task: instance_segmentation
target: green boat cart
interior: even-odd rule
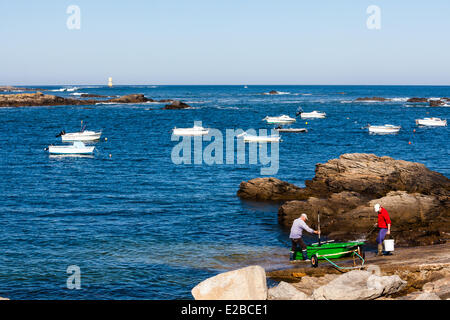
[[[363,247],[366,243],[364,241],[342,242],[335,242],[332,240],[327,242],[315,243],[307,246],[307,255],[311,262],[312,267],[318,267],[319,263],[319,260],[325,260],[339,270],[362,268],[364,266],[365,258]],[[353,267],[345,267],[337,265],[337,264],[331,260],[341,259],[347,257],[353,257]],[[301,252],[296,252],[294,259],[297,260],[303,260]],[[357,265],[357,261],[358,259],[361,265]]]

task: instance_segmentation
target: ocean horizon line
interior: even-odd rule
[[[290,86],[294,86],[337,87],[349,86],[358,87],[450,87],[450,84],[244,84],[246,83],[238,84],[157,84],[153,83],[151,84],[114,84],[113,88],[114,87],[120,87],[143,86],[171,86],[175,87],[180,86],[209,86],[213,87],[224,86],[236,87],[245,86]],[[71,83],[67,84],[0,84],[0,86],[26,87],[45,86],[109,86],[106,84],[90,84]]]

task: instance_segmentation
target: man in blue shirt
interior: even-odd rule
[[[302,213],[300,218],[295,219],[291,228],[290,237],[292,244],[290,255],[290,259],[291,261],[295,260],[295,254],[297,250],[297,246],[300,246],[302,251],[303,260],[308,261],[307,252],[307,248],[305,244],[302,239],[302,234],[303,230],[304,230],[310,233],[320,234],[320,232],[312,229],[307,225],[305,221],[308,220],[306,213]]]

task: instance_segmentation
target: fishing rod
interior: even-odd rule
[[[321,244],[321,239],[320,224],[320,214],[318,210],[317,214],[318,216],[318,239],[319,247]]]

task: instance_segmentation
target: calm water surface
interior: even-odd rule
[[[406,104],[407,97],[450,97],[450,87],[352,86],[250,86],[246,89],[242,86],[127,86],[110,89],[99,86],[67,87],[69,91],[62,91],[60,87],[45,87],[53,94],[70,97],[83,93],[115,95],[142,93],[153,99],[179,98],[194,107],[186,110],[160,110],[161,104],[111,105],[0,108],[0,229],[0,295],[15,299],[191,299],[190,290],[199,282],[220,272],[258,263],[268,269],[284,266],[288,255],[288,232],[277,224],[277,205],[261,204],[241,201],[236,195],[240,182],[260,176],[261,165],[240,164],[206,165],[174,165],[171,159],[172,148],[178,143],[170,140],[172,127],[191,127],[196,120],[201,120],[205,127],[216,128],[225,133],[226,128],[272,128],[261,121],[264,117],[285,114],[293,116],[300,105],[306,111],[320,110],[327,113],[327,119],[299,120],[293,126],[309,128],[308,134],[283,134],[279,149],[280,167],[275,177],[301,186],[314,176],[315,165],[348,152],[365,152],[423,163],[431,169],[449,176],[450,170],[448,139],[448,128],[416,128],[414,119],[425,117],[450,118],[449,107],[430,108],[422,104]],[[99,142],[93,158],[69,157],[50,157],[43,148],[61,142],[54,136],[61,130],[78,131],[81,119],[92,130],[101,129],[108,140]],[[372,136],[360,128],[368,124],[399,124],[403,127],[398,135]],[[66,268],[75,264],[81,268],[81,290],[68,290]],[[393,102],[371,103],[353,103],[354,98],[367,96],[379,96],[395,98]],[[260,93],[277,90],[287,94],[271,96]]]

